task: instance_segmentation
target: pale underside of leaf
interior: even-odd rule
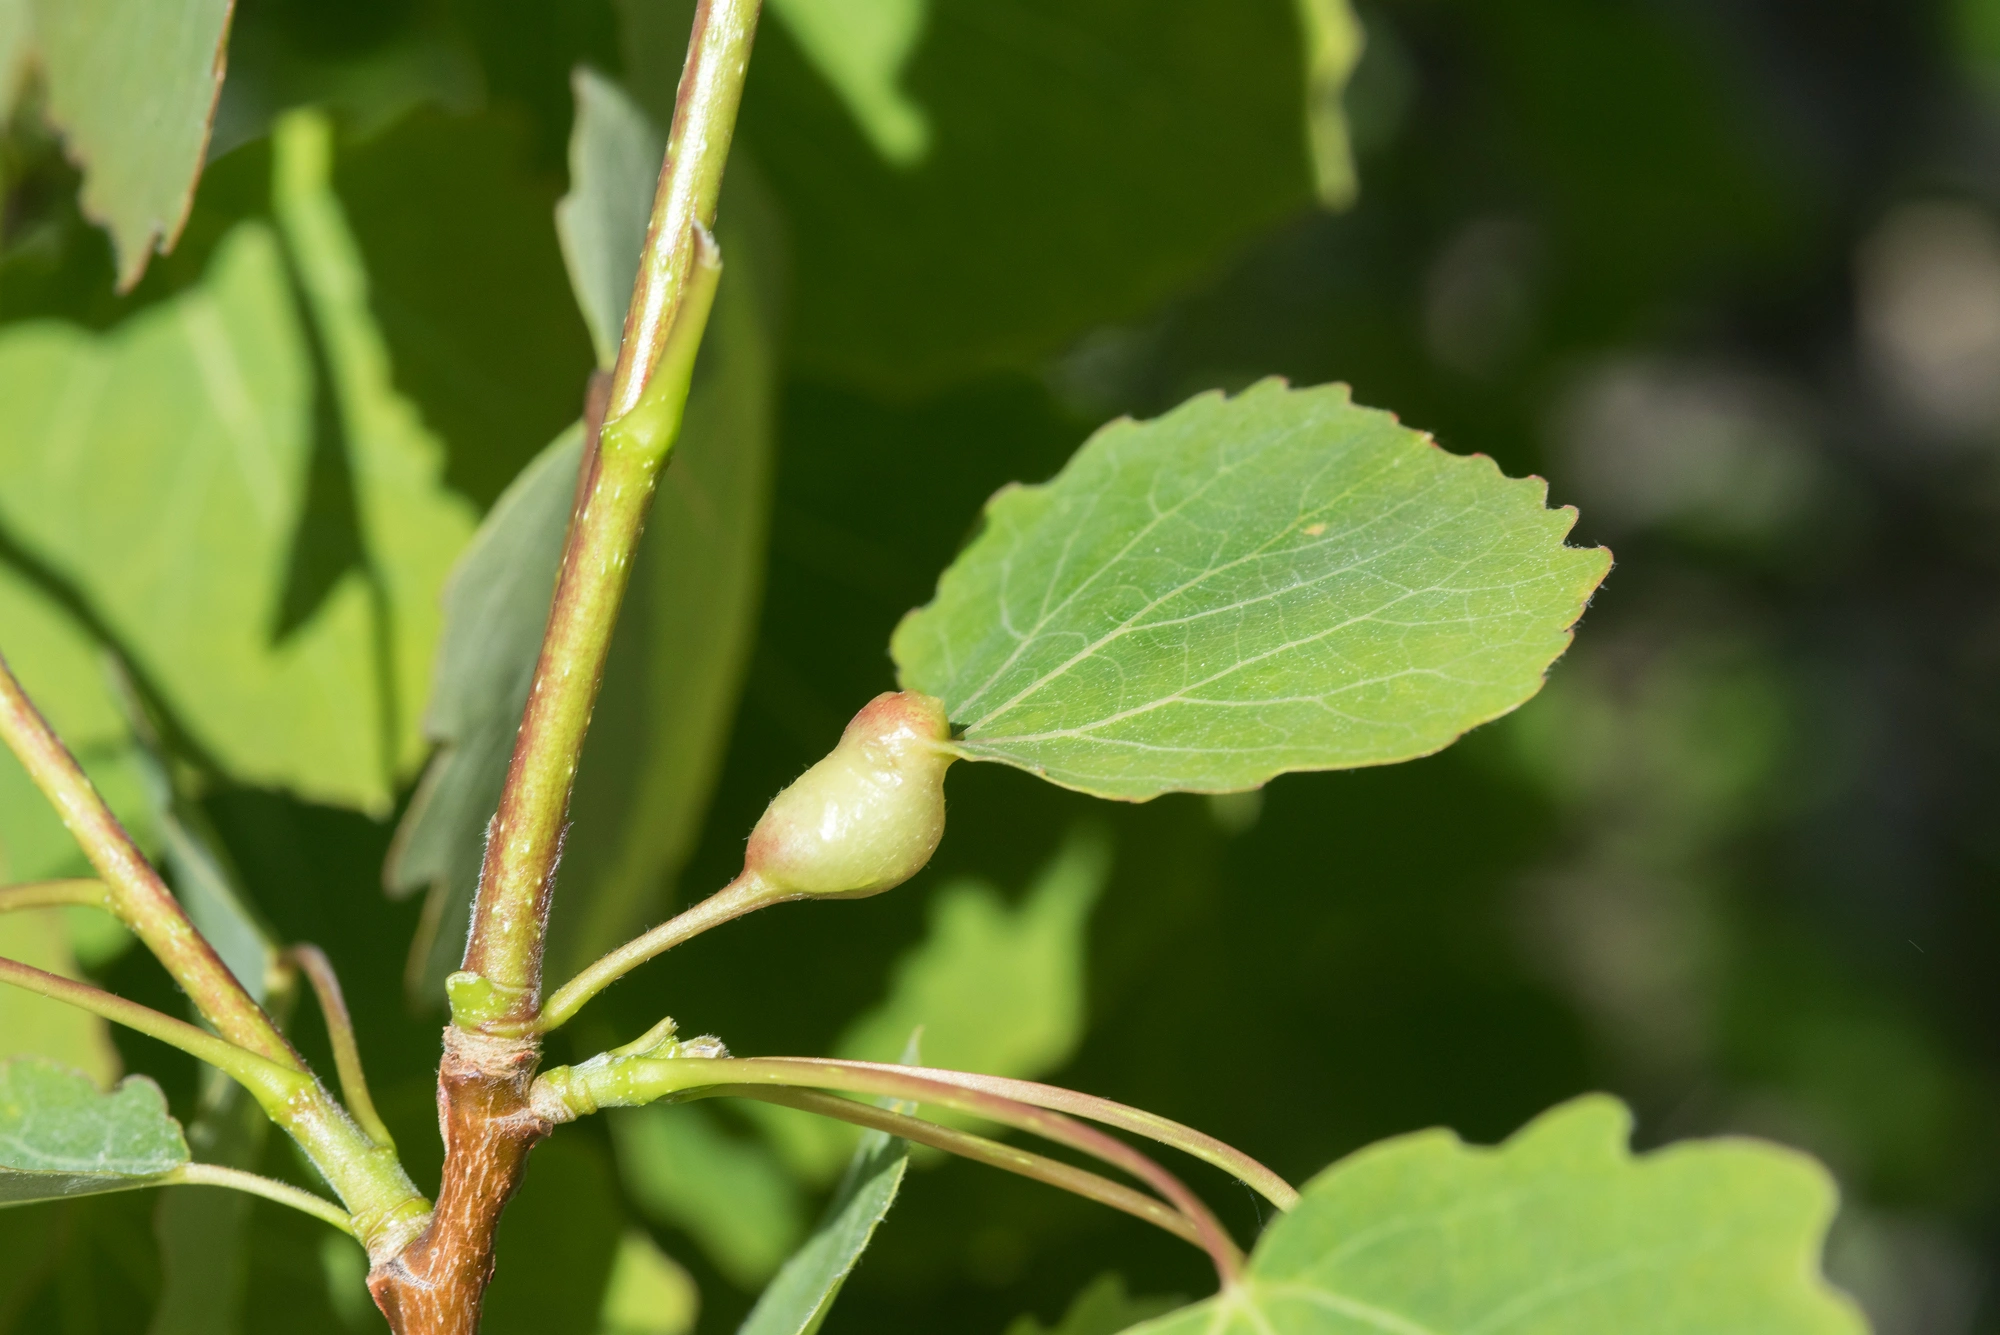
[[[100,1091],[86,1075],[39,1058],[15,1058],[0,1063],[0,1206],[131,1188],[186,1164],[188,1148],[157,1086],[146,1077],[128,1077],[110,1092]]]
[[[839,95],[857,124],[884,161],[906,168],[921,162],[930,144],[930,124],[921,106],[900,86],[904,71],[923,33],[929,0],[772,0],[772,10],[788,28],[811,63]]]
[[[1627,1147],[1631,1117],[1616,1100],[1594,1095],[1549,1111],[1497,1149],[1469,1147],[1447,1132],[1430,1131],[1383,1142],[1330,1167],[1306,1187],[1300,1205],[1272,1225],[1258,1244],[1242,1283],[1208,1301],[1134,1329],[1134,1335],[1641,1335],[1860,1335],[1866,1327],[1853,1305],[1818,1276],[1818,1258],[1836,1197],[1825,1171],[1795,1152],[1749,1140],[1695,1141],[1634,1157]]]
[[[988,504],[984,530],[941,578],[935,601],[905,618],[891,644],[904,686],[944,697],[968,758],[1001,760],[1097,795],[1141,801],[1167,791],[1229,792],[1256,787],[1280,772],[1384,764],[1425,755],[1532,697],[1610,562],[1607,551],[1563,546],[1575,512],[1545,509],[1543,482],[1504,478],[1489,458],[1453,456],[1387,414],[1353,406],[1343,385],[1297,390],[1266,380],[1234,398],[1203,394],[1153,422],[1118,421],[1097,432],[1050,484],[1005,489]]]
[[[222,84],[232,0],[29,0],[35,43],[47,81],[48,114],[63,133],[69,152],[85,172],[80,201],[85,214],[109,230],[116,249],[119,289],[128,291],[140,278],[152,253],[170,250],[186,220],[207,147],[215,104]]]

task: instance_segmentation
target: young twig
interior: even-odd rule
[[[21,883],[0,888],[0,912],[60,906],[84,906],[112,910],[108,889],[102,881],[88,878],[67,878]]]
[[[848,1098],[813,1090],[750,1085],[730,1085],[701,1089],[695,1097],[728,1096],[750,1098],[834,1118],[925,1145],[1063,1189],[1140,1218],[1198,1247],[1202,1246],[1201,1232],[1192,1219],[1160,1201],[1086,1170],[984,1137]]]
[[[305,975],[317,999],[327,1028],[345,1104],[358,1124],[378,1145],[393,1149],[393,1138],[377,1112],[369,1091],[352,1022],[337,976],[325,954],[317,946],[300,942],[281,952],[281,958],[296,965]]]

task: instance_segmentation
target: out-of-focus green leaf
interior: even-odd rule
[[[604,1299],[622,1229],[617,1193],[598,1146],[579,1136],[555,1138],[536,1150],[520,1191],[509,1204],[498,1231],[494,1276],[479,1328],[484,1335],[551,1335],[555,1332],[587,1332]]]
[[[854,1060],[897,1062],[912,1032],[921,1030],[925,1058],[935,1066],[1017,1078],[1040,1077],[1060,1067],[1077,1050],[1085,1025],[1087,921],[1110,871],[1111,849],[1102,831],[1087,826],[1073,833],[1018,906],[1010,906],[997,889],[978,880],[958,880],[941,888],[931,906],[929,934],[897,961],[884,1002],[853,1020],[836,1042],[833,1055]],[[858,1137],[848,1125],[774,1105],[748,1102],[743,1109],[772,1139],[793,1169],[812,1181],[831,1180]],[[926,1117],[967,1126],[975,1121],[943,1110],[931,1110]]]
[[[550,938],[554,967],[576,969],[643,926],[692,846],[728,733],[760,595],[768,510],[774,388],[765,293],[759,290],[758,201],[746,188],[731,194],[721,235],[726,265],[680,437],[660,488],[620,619],[579,775]],[[496,505],[451,581],[426,730],[445,745],[407,816],[387,873],[392,892],[432,886],[421,961],[413,959],[412,989],[419,998],[442,999],[442,979],[458,962],[487,821],[494,810],[538,649],[572,498],[579,440],[573,436],[549,448]],[[647,216],[656,171],[655,134],[615,85],[587,74],[578,77],[580,108],[572,154],[580,170],[560,222],[579,301],[586,311],[616,309],[618,316],[591,317],[612,347],[638,257],[621,258],[635,218]]]
[[[570,190],[556,205],[557,228],[576,301],[591,332],[599,366],[608,370],[615,360],[648,229],[653,193],[665,151],[664,139],[646,115],[613,81],[581,66],[572,75],[577,114],[569,144]]]
[[[699,1291],[687,1271],[664,1253],[645,1232],[633,1228],[621,1237],[600,1313],[598,1335],[686,1335],[694,1330],[699,1308]]]
[[[995,888],[979,881],[958,881],[941,888],[932,904],[928,937],[896,963],[886,1001],[848,1027],[836,1044],[836,1055],[856,1060],[895,1061],[912,1031],[921,1029],[926,1060],[940,1067],[1016,1077],[1040,1076],[1062,1065],[1082,1038],[1085,1020],[1086,931],[1089,914],[1109,876],[1112,850],[1103,832],[1088,827],[1073,834],[1018,906],[1010,906]]]
[[[380,596],[386,677],[381,723],[384,752],[398,775],[417,766],[426,748],[418,722],[439,633],[441,589],[453,561],[471,536],[475,518],[464,499],[443,487],[443,448],[392,381],[388,350],[370,312],[368,276],[331,184],[332,131],[323,114],[300,110],[283,118],[274,129],[273,201],[321,336],[342,427],[365,555]]]
[[[129,1076],[110,1092],[101,1092],[87,1075],[36,1057],[19,1057],[0,1062],[0,1206],[131,1188],[187,1163],[190,1155],[179,1125],[170,1117],[159,1087],[145,1077]]]
[[[1183,1300],[1164,1298],[1136,1298],[1128,1294],[1124,1278],[1114,1272],[1100,1276],[1078,1294],[1055,1327],[1045,1327],[1032,1316],[1023,1315],[1007,1328],[1006,1335],[1115,1335],[1140,1322],[1162,1314],[1180,1305]]]
[[[606,1114],[626,1191],[651,1218],[687,1231],[727,1278],[746,1289],[771,1277],[805,1231],[805,1207],[793,1179],[760,1142],[726,1135],[709,1109],[696,1105],[656,1105]]]
[[[901,87],[902,76],[924,30],[928,0],[773,0],[771,9],[787,25],[803,53],[837,93],[876,151],[888,162],[906,168],[921,160],[929,144],[930,128],[923,111]]]
[[[379,708],[368,592],[358,573],[341,577],[310,617],[279,640],[276,627],[311,447],[311,367],[277,244],[265,227],[243,223],[219,245],[202,284],[142,312],[105,337],[49,321],[17,325],[0,336],[0,517],[14,537],[76,587],[200,745],[240,780],[293,788],[309,798],[381,810],[390,798],[376,723]]]
[[[456,116],[425,106],[374,136],[343,144],[334,167],[335,187],[370,281],[369,303],[387,341],[398,388],[418,405],[424,421],[448,445],[448,481],[482,507],[490,505],[535,454],[580,414],[593,359],[590,336],[576,312],[550,216],[563,188],[561,172],[541,169],[532,158],[531,130],[511,107],[490,105],[474,116]],[[494,12],[497,25],[528,25],[540,5]]]
[[[798,2],[764,35],[744,107],[744,139],[784,204],[798,265],[794,351],[808,368],[898,393],[927,388],[997,368],[1033,367],[1096,325],[1136,318],[1313,199],[1296,0],[930,0],[927,20],[908,4]],[[670,99],[679,68],[627,46],[635,94],[657,114]],[[912,124],[930,129],[921,159],[882,154],[881,144],[915,143]]]
[[[879,1131],[865,1133],[824,1216],[808,1239],[786,1262],[760,1296],[758,1302],[739,1329],[739,1335],[812,1335],[821,1328],[839,1293],[895,1200],[908,1166],[908,1143]]]
[[[442,1005],[442,977],[457,967],[489,821],[497,805],[546,620],[572,502],[582,443],[582,429],[575,426],[549,445],[495,503],[459,561],[442,594],[443,626],[423,729],[440,745],[403,819],[385,869],[385,885],[395,896],[428,889],[425,925],[413,948],[409,979],[414,1004]]]
[[[1347,0],[1296,0],[1306,56],[1306,109],[1307,133],[1316,184],[1322,204],[1340,208],[1352,202],[1358,186],[1343,102],[1347,82],[1360,58],[1364,39],[1363,29]]]
[[[1298,390],[1267,380],[1232,399],[1205,393],[1153,422],[1118,421],[1097,432],[1048,485],[1006,488],[987,505],[984,531],[941,578],[935,601],[904,619],[892,642],[904,686],[944,697],[969,758],[1005,761],[1082,792],[1136,801],[1174,790],[1217,792],[1254,788],[1280,772],[1391,763],[1427,754],[1532,697],[1610,562],[1607,551],[1563,546],[1575,512],[1545,509],[1545,483],[1504,478],[1489,458],[1450,455],[1388,414],[1353,406],[1344,385]]]
[[[0,1058],[38,1056],[84,1072],[100,1089],[111,1086],[122,1066],[105,1021],[80,1009],[13,987],[0,988]],[[56,908],[0,913],[0,956],[72,979],[79,977],[64,913]]]
[[[497,804],[546,621],[573,497],[583,438],[578,425],[550,444],[495,503],[459,561],[442,593],[443,624],[424,729],[440,745],[403,819],[385,869],[385,884],[393,896],[428,891],[425,926],[413,947],[408,978],[414,1004],[443,1005],[442,979],[457,967],[489,822]]]
[[[22,82],[29,71],[33,53],[33,18],[29,0],[0,0],[0,117],[11,113],[21,90]]]
[[[153,846],[150,807],[129,728],[114,697],[102,651],[66,611],[12,568],[0,563],[0,652],[31,698],[79,760],[97,788],[143,849]],[[0,749],[0,884],[88,873],[88,864],[54,809],[9,750]]]
[[[1818,1276],[1819,1252],[1836,1203],[1834,1185],[1818,1165],[1792,1151],[1749,1140],[1686,1142],[1635,1158],[1627,1148],[1631,1116],[1613,1099],[1594,1095],[1547,1112],[1497,1149],[1468,1147],[1447,1131],[1429,1131],[1382,1142],[1325,1170],[1306,1187],[1301,1204],[1265,1231],[1239,1287],[1137,1329],[1149,1335],[1340,1335],[1387,1331],[1455,1335],[1492,1331],[1671,1333],[1737,1331],[1769,1335],[1859,1335],[1867,1329],[1857,1310]]]
[[[232,0],[31,0],[34,41],[46,77],[48,116],[63,132],[70,154],[85,168],[81,199],[84,213],[110,231],[117,257],[119,287],[126,290],[138,281],[152,252],[170,250],[185,223],[208,143],[211,119],[222,79]]]

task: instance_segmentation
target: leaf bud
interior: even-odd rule
[[[879,694],[850,721],[835,748],[772,801],[749,838],[744,869],[776,894],[856,899],[885,891],[909,879],[928,862],[942,835],[945,813],[942,779],[955,756],[949,745],[949,725],[942,700],[915,691]]]

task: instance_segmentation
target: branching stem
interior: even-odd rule
[[[1147,1221],[1198,1247],[1202,1246],[1201,1232],[1192,1220],[1157,1199],[1080,1168],[981,1136],[840,1096],[813,1090],[752,1085],[733,1085],[701,1090],[698,1097],[725,1096],[744,1097],[795,1108],[878,1130],[1063,1189]]]
[[[72,756],[39,713],[5,663],[0,658],[0,734],[53,806],[103,881],[112,911],[133,931],[188,994],[202,1014],[231,1044],[293,1071],[304,1071],[303,1063],[258,1004],[236,980],[129,837]]]
[[[0,888],[0,912],[63,906],[80,906],[100,908],[110,911],[112,907],[108,890],[102,881],[89,878],[67,878],[22,883]]]
[[[454,993],[454,1015],[459,1025],[501,1037],[532,1033],[538,1014],[545,923],[575,772],[633,557],[661,470],[678,434],[692,369],[721,264],[710,232],[759,11],[759,0],[700,0],[645,249],[595,449],[586,451],[579,501],[572,518],[542,649],[483,863],[463,968],[479,982]]]
[[[1082,1117],[1137,1134],[1178,1149],[1228,1173],[1258,1192],[1280,1210],[1290,1211],[1298,1202],[1299,1192],[1274,1171],[1226,1142],[1164,1117],[1103,1098],[1035,1082],[951,1070],[818,1058],[787,1058],[835,1069],[892,1071],[906,1073],[971,1090],[982,1091],[1030,1105]]]

